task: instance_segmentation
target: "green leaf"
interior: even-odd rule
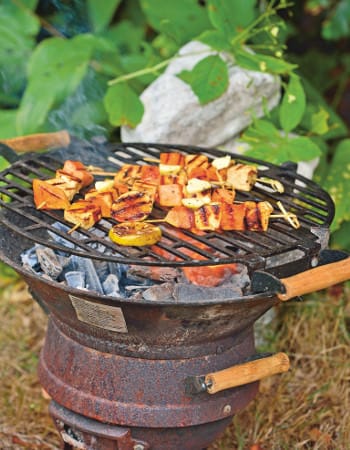
[[[305,111],[306,103],[305,93],[302,85],[299,78],[295,75],[291,75],[288,85],[283,96],[279,114],[280,118],[280,122],[283,130],[288,133],[296,127],[300,123]]]
[[[198,98],[201,104],[205,104],[221,96],[227,89],[229,80],[228,77],[228,71],[226,63],[217,55],[210,55],[197,63],[191,71],[183,71],[177,75],[181,79],[190,85],[193,91]]]
[[[169,37],[174,38],[175,33],[179,45],[185,44],[193,38],[211,27],[208,15],[206,8],[197,1],[193,0],[160,1],[158,0],[140,0],[141,6],[147,18],[150,25],[157,31],[164,33],[169,29]]]
[[[254,20],[257,12],[255,8],[256,0],[209,0],[208,3],[209,16],[213,26],[219,30],[229,38],[235,36]]]
[[[93,27],[93,30],[98,33],[99,32],[106,28],[112,19],[114,14],[122,0],[103,0],[105,1],[97,0],[87,0],[88,11],[89,13],[89,17]]]
[[[329,127],[328,122],[330,114],[325,109],[321,108],[320,107],[319,111],[311,115],[311,123],[310,132],[311,132],[318,135],[323,135],[329,131]]]
[[[337,2],[324,22],[322,28],[322,37],[328,40],[337,40],[344,37],[349,37],[350,33],[350,2],[347,0],[341,0]]]
[[[281,139],[281,136],[279,131],[272,122],[262,119],[256,119],[258,120],[254,120],[254,124],[250,129],[251,136],[261,137],[273,139]]]
[[[267,160],[272,163],[276,164],[280,164],[286,161],[290,161],[287,149],[282,145],[277,145],[267,142],[263,142],[255,145],[250,149],[245,152],[245,155],[253,157],[259,159],[263,160]]]
[[[340,142],[336,148],[330,168],[323,187],[329,192],[335,204],[336,209],[334,221],[331,226],[332,231],[339,229],[340,225],[343,221],[350,221],[350,198],[349,194],[350,190],[350,157],[349,159],[350,151],[350,139],[345,139]]]
[[[348,136],[348,132],[347,127],[343,120],[340,117],[328,104],[319,92],[306,78],[303,78],[302,81],[306,94],[308,103],[307,105],[306,112],[302,120],[302,124],[306,131],[310,130],[311,126],[311,118],[312,114],[316,113],[320,108],[324,109],[329,115],[329,131],[325,134],[323,136],[324,139],[329,139],[342,138]]]
[[[332,233],[331,238],[331,247],[340,249],[344,251],[344,250],[349,252],[350,250],[350,221],[344,221],[337,230]]]
[[[287,61],[267,55],[258,54],[240,50],[236,50],[234,53],[235,60],[238,65],[249,70],[265,72],[271,73],[279,75],[291,73],[297,66],[294,64],[288,63]]]
[[[55,105],[61,102],[68,96],[74,92],[84,76],[86,72],[92,48],[92,41],[89,35],[80,35],[72,39],[66,40],[59,38],[52,38],[44,40],[37,46],[30,59],[28,66],[28,85],[21,102],[18,116],[17,125],[20,133],[25,134],[37,131],[43,124],[50,109]]]
[[[207,30],[199,36],[197,37],[197,41],[198,40],[209,46],[215,50],[220,51],[231,51],[231,47],[229,41],[227,40],[227,36],[224,35],[221,31],[217,30]]]
[[[145,32],[144,28],[138,27],[134,24],[128,20],[124,20],[117,23],[117,24],[109,28],[103,34],[113,45],[118,51],[122,55],[139,52],[140,50],[140,46],[145,36]]]
[[[144,112],[144,108],[142,102],[133,90],[125,83],[120,83],[109,87],[104,98],[104,102],[105,108],[108,114],[110,123],[115,126],[119,126],[126,125],[134,128],[141,120]]]
[[[0,110],[0,139],[5,139],[17,136],[16,121],[17,110]]]
[[[264,119],[259,119],[254,121],[250,127],[244,132],[241,139],[245,143],[249,144],[250,148],[245,154],[264,160],[264,159],[276,164],[280,164],[286,161],[294,161],[294,162],[311,160],[321,155],[321,150],[315,142],[309,138],[303,137],[286,136],[278,130],[272,122]]]
[[[321,151],[317,144],[312,141],[312,139],[303,136],[290,138],[285,142],[285,148],[291,161],[308,161],[320,156],[321,155]]]
[[[34,47],[35,42],[32,36],[39,30],[39,23],[35,16],[26,12],[23,13],[21,8],[17,7],[11,2],[0,6],[0,47],[1,89],[3,94],[14,97],[19,97],[23,90],[26,80],[26,65],[29,58]],[[7,105],[6,100],[2,104]]]
[[[22,35],[35,36],[39,32],[40,26],[40,22],[37,16],[30,11],[35,6],[35,2],[28,2],[28,5],[23,4],[26,2],[19,2],[9,1],[2,4],[0,4],[0,20],[8,24],[8,28],[13,30]]]

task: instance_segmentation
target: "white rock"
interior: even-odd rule
[[[197,62],[210,54],[215,53],[207,46],[199,42],[190,42],[181,49],[180,56],[170,63],[165,72],[146,88],[141,97],[145,107],[145,112],[141,123],[134,129],[124,126],[121,130],[121,138],[123,142],[154,142],[210,146],[216,146],[226,141],[236,135],[251,123],[252,113],[260,118],[263,114],[263,98],[268,109],[272,109],[280,100],[280,82],[279,78],[266,73],[245,70],[231,63],[229,70],[229,85],[227,91],[219,98],[205,105],[200,105],[198,99],[188,84],[179,79],[176,75],[183,70],[191,70]],[[222,55],[227,61],[231,57],[227,55]]]

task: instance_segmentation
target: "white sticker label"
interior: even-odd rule
[[[69,295],[73,306],[76,312],[78,319],[83,322],[97,327],[121,333],[128,333],[128,331],[123,313],[121,308],[92,302],[88,300],[71,295]]]

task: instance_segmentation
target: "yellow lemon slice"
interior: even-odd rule
[[[149,223],[141,222],[122,222],[112,227],[109,231],[109,238],[114,242],[120,245],[127,246],[143,246],[152,245],[159,241],[162,235],[161,230],[159,227]]]

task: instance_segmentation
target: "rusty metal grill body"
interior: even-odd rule
[[[36,300],[49,314],[49,326],[39,365],[39,379],[52,398],[51,413],[62,436],[72,441],[84,440],[86,449],[134,450],[150,448],[156,450],[199,450],[211,444],[230,422],[234,414],[245,406],[257,393],[257,383],[229,389],[211,396],[207,392],[192,396],[185,391],[185,377],[219,370],[240,363],[255,353],[253,329],[254,321],[279,301],[273,293],[255,294],[248,292],[243,296],[230,299],[194,300],[190,298],[176,303],[162,300],[152,302],[141,299],[117,298],[71,288],[43,278],[21,266],[21,253],[35,242],[80,256],[132,265],[167,266],[200,266],[237,262],[245,265],[250,273],[263,269],[279,277],[287,276],[310,268],[318,257],[321,246],[316,233],[311,232],[312,227],[327,229],[334,215],[333,204],[328,195],[312,182],[296,174],[292,165],[277,167],[267,163],[237,156],[238,161],[259,165],[259,175],[279,179],[286,188],[285,194],[278,194],[257,183],[252,192],[237,194],[237,200],[267,200],[274,204],[281,199],[287,209],[297,214],[302,226],[296,231],[281,219],[272,222],[267,233],[247,232],[206,233],[203,237],[184,232],[192,241],[179,240],[171,227],[163,226],[164,238],[157,245],[176,257],[177,261],[171,261],[146,248],[135,249],[119,248],[105,237],[114,220],[102,220],[94,229],[69,235],[61,233],[67,244],[58,244],[50,238],[50,233],[60,233],[51,225],[57,221],[64,222],[61,212],[36,210],[33,203],[31,184],[33,178],[51,178],[65,159],[76,159],[112,170],[125,163],[144,164],[144,156],[157,158],[161,151],[201,152],[212,158],[223,154],[217,150],[176,146],[136,144],[113,144],[101,149],[100,158],[96,157],[96,148],[78,154],[70,150],[22,159],[0,174],[1,209],[0,214],[0,258],[23,276]],[[204,259],[189,259],[184,249],[196,250]],[[204,243],[212,251],[201,251],[198,246]],[[158,217],[165,213],[157,208],[153,214]],[[110,326],[104,326],[107,313]]]

